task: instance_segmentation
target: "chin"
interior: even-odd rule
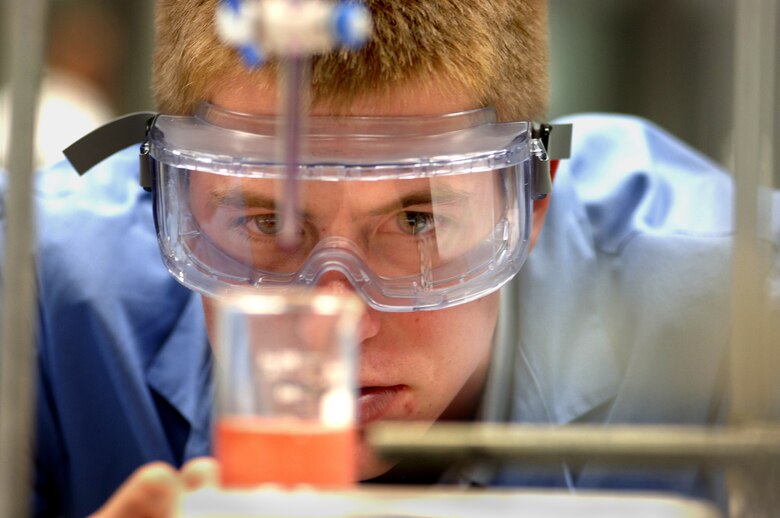
[[[373,450],[365,441],[365,437],[359,437],[356,453],[357,473],[358,481],[368,480],[382,475],[388,471],[394,466],[395,462],[386,461],[378,457]]]

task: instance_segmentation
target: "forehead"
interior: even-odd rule
[[[332,102],[322,102],[312,106],[311,115],[384,116],[412,116],[439,115],[464,111],[480,107],[480,103],[465,85],[433,76],[414,80],[388,89],[387,91],[360,95],[345,105],[335,98]],[[260,115],[273,115],[279,112],[279,90],[275,82],[267,77],[258,77],[243,75],[218,84],[212,91],[209,101],[227,110]]]

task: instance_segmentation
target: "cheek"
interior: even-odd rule
[[[473,302],[465,304],[448,309],[419,314],[419,320],[415,322],[415,332],[428,343],[435,344],[448,350],[454,354],[465,353],[475,349],[483,349],[485,345],[491,343],[492,334],[496,323],[498,311],[498,294],[496,293]]]
[[[441,396],[446,397],[446,392],[457,389],[480,368],[484,366],[489,357],[498,313],[498,293],[482,299],[449,309],[427,312],[400,314],[385,314],[378,339],[381,343],[370,357],[376,364],[381,362],[386,370],[410,377],[427,390],[442,390]]]

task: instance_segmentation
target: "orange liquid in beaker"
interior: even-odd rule
[[[221,466],[221,480],[225,487],[251,487],[266,483],[275,483],[287,486],[302,484],[324,487],[343,487],[355,482],[355,460],[356,440],[354,428],[334,429],[315,423],[268,418],[232,417],[219,419],[215,431],[215,455]]]

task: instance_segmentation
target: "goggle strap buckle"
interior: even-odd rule
[[[152,168],[151,159],[149,155],[150,146],[147,140],[141,144],[139,151],[139,182],[141,187],[147,192],[151,192],[153,179],[151,170]]]
[[[551,125],[546,123],[542,123],[533,126],[532,133],[533,142],[531,151],[532,157],[532,199],[537,200],[545,198],[552,191],[552,181],[549,161],[569,158],[570,154],[572,130],[572,124]]]

